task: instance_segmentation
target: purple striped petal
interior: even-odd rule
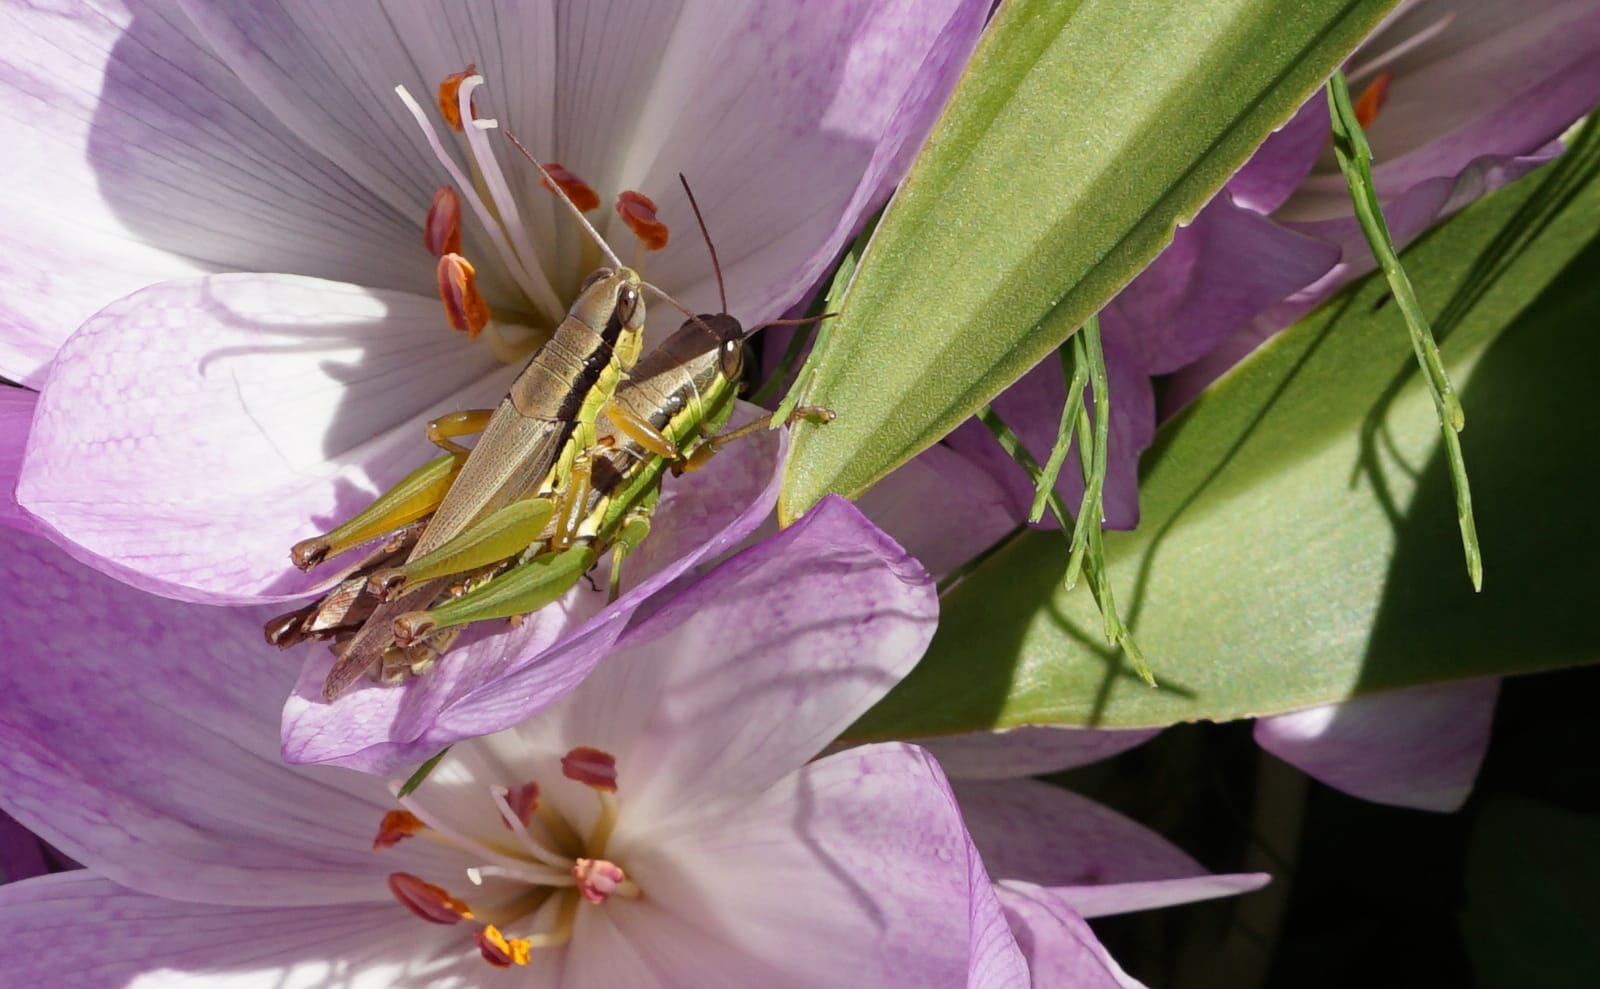
[[[37,393],[21,388],[0,386],[0,525],[26,531],[34,531],[34,523],[18,504],[16,498],[16,488],[21,469],[25,446],[29,435],[38,397]]]
[[[1143,743],[1158,734],[1161,729],[1104,730],[1041,726],[1025,726],[1008,730],[922,738],[912,740],[934,753],[949,776],[960,780],[1012,779],[1056,772],[1109,758]]]

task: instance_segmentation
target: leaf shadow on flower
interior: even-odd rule
[[[419,279],[396,283],[406,272],[383,257],[342,250],[364,236],[376,244],[396,230],[418,229],[420,208],[409,222],[398,205],[384,201],[308,145],[198,40],[199,34],[185,12],[138,3],[111,49],[88,133],[87,159],[99,183],[100,196],[122,224],[140,239],[218,272],[231,270],[304,274],[402,290],[428,284],[432,269],[422,268]],[[330,245],[308,244],[305,232],[316,228],[306,216],[322,217]],[[393,245],[395,257],[406,251],[426,263],[419,236]]]
[[[1461,435],[1485,563],[1484,591],[1474,594],[1462,571],[1462,551],[1447,463],[1442,448],[1435,451],[1397,528],[1397,539],[1355,689],[1359,693],[1507,672],[1507,657],[1518,657],[1513,666],[1526,672],[1594,660],[1595,635],[1589,618],[1600,595],[1600,529],[1593,525],[1593,491],[1600,486],[1600,462],[1582,452],[1593,448],[1592,425],[1600,419],[1600,393],[1593,385],[1593,368],[1600,365],[1600,341],[1592,332],[1592,314],[1600,308],[1600,285],[1592,277],[1600,262],[1600,242],[1591,242],[1485,351],[1461,396],[1469,427]]]

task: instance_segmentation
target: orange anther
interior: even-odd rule
[[[497,968],[508,968],[513,965],[524,966],[529,963],[531,952],[531,944],[528,940],[518,938],[508,939],[493,925],[486,925],[475,937],[476,942],[485,961]]]
[[[596,789],[608,792],[615,792],[617,787],[617,777],[614,757],[606,752],[590,747],[578,747],[569,751],[561,760],[563,774],[568,778]]]
[[[1392,76],[1392,71],[1384,70],[1374,77],[1363,90],[1354,105],[1354,112],[1362,128],[1368,128],[1379,114],[1387,100],[1388,91]]]
[[[463,81],[469,77],[477,74],[476,64],[469,64],[465,70],[447,76],[438,86],[438,104],[441,114],[455,131],[463,131],[463,125],[459,109],[458,92]],[[475,103],[471,108],[473,118],[477,119]]]
[[[615,208],[619,215],[648,250],[659,250],[667,246],[669,234],[668,229],[656,216],[656,205],[653,200],[641,193],[631,190],[626,190],[618,196]]]
[[[440,257],[437,272],[438,287],[449,326],[458,331],[467,332],[470,338],[475,338],[490,319],[489,306],[475,287],[475,268],[460,254],[448,253]]]
[[[543,167],[548,179],[543,174],[540,179],[541,186],[553,193],[557,191],[557,185],[581,212],[589,212],[599,207],[601,203],[599,195],[582,179],[570,170],[557,162],[546,162]]]
[[[463,919],[473,919],[473,913],[464,902],[453,897],[445,890],[408,873],[397,872],[389,874],[388,885],[393,895],[405,906],[422,919],[434,923],[446,925],[454,924]]]
[[[462,244],[460,199],[451,186],[441,186],[435,193],[425,220],[423,242],[428,252],[437,258],[445,254],[459,254]]]
[[[393,847],[405,839],[425,829],[425,823],[409,811],[398,809],[387,812],[381,821],[379,830],[373,841],[372,847],[375,851]]]

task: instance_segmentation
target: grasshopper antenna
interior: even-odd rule
[[[516,148],[539,172],[546,186],[565,204],[577,221],[588,233],[614,268],[621,270],[624,266],[608,244],[543,166],[508,128],[503,130],[505,136]]]
[[[722,313],[728,313],[728,308],[723,277],[716,250],[697,202],[684,174],[680,172],[678,177],[686,193],[710,254],[718,286],[720,304]]]
[[[841,314],[837,312],[827,312],[820,315],[797,318],[772,320],[764,322],[753,327],[746,332],[746,337],[752,336],[758,331],[769,327],[780,326],[799,326],[837,317]]]

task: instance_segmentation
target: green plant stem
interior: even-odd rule
[[[1335,155],[1350,190],[1355,214],[1410,332],[1413,349],[1424,374],[1439,420],[1455,494],[1458,519],[1469,576],[1475,590],[1482,590],[1482,560],[1473,517],[1470,490],[1458,434],[1464,425],[1464,413],[1446,374],[1431,328],[1397,254],[1376,192],[1371,169],[1372,154],[1350,99],[1348,87],[1342,72],[1334,72],[1327,85]]]

